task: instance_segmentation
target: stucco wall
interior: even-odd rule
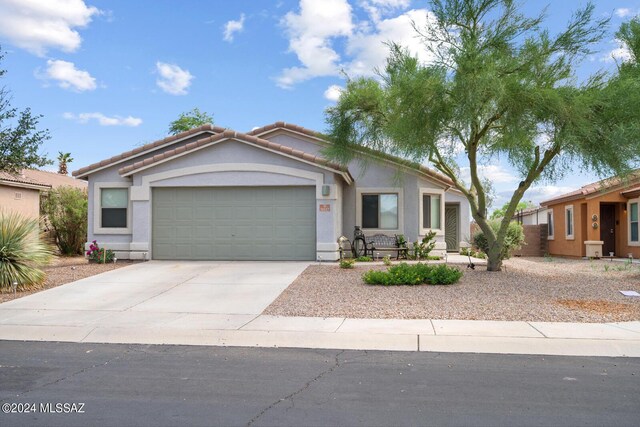
[[[0,209],[10,212],[15,212],[21,215],[32,218],[39,218],[39,190],[18,187],[10,186],[0,185]],[[21,193],[21,199],[16,198],[16,193]]]

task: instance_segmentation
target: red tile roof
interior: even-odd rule
[[[321,157],[308,153],[286,146],[259,138],[255,136],[229,130],[225,130],[224,132],[192,142],[187,144],[144,159],[119,169],[120,175],[126,175],[145,167],[170,159],[174,157],[200,148],[219,141],[230,139],[236,139],[269,149],[273,151],[278,152],[329,168],[347,175],[350,180],[354,179],[350,175],[348,169],[344,166],[329,161]]]
[[[22,186],[26,187],[35,186],[40,188],[44,190],[51,188],[51,186],[47,184],[42,183],[23,175],[19,174],[13,174],[6,172],[0,171],[0,185],[2,182],[16,184],[16,186]]]
[[[619,190],[621,186],[623,187],[637,183],[640,179],[640,172],[637,171],[627,177],[611,177],[592,183],[585,185],[578,189],[561,195],[551,199],[541,202],[541,205],[545,207],[550,205],[584,198],[598,192],[606,193]],[[621,192],[625,193],[626,191]]]
[[[164,138],[123,153],[79,169],[73,172],[72,175],[78,177],[82,177],[96,169],[111,165],[120,161],[143,154],[145,152],[175,141],[203,132],[207,132],[219,133],[224,132],[225,129],[220,127],[214,126],[210,124],[206,124],[181,133]]]
[[[88,183],[83,180],[74,178],[66,175],[62,175],[55,172],[45,171],[33,169],[22,169],[22,175],[26,177],[51,186],[52,188],[56,188],[64,186],[69,186],[81,189],[87,189]]]
[[[430,177],[453,187],[454,183],[449,177],[423,165],[395,156],[362,147],[362,153],[367,154],[384,159],[397,164],[412,168]],[[326,140],[326,136],[318,132],[296,125],[280,121],[255,129],[248,133],[250,135],[261,135],[277,129],[285,129],[289,130],[319,139],[328,144],[331,143]]]

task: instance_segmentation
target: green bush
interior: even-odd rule
[[[436,240],[435,242],[436,232],[431,231],[425,235],[421,242],[413,242],[412,254],[411,259],[429,259],[429,255],[431,251],[435,248]]]
[[[504,239],[504,245],[500,257],[502,259],[508,259],[513,251],[519,249],[524,243],[524,233],[522,225],[514,221],[511,221]],[[473,244],[483,252],[487,254],[489,249],[486,237],[482,231],[477,231],[473,237]],[[490,220],[489,224],[495,233],[497,233],[500,227],[500,220]]]
[[[38,220],[24,217],[15,213],[7,213],[0,211],[0,290],[6,291],[12,289],[12,284],[17,281],[18,289],[25,290],[42,283],[45,278],[45,273],[38,268],[49,263],[52,257],[53,249],[43,241],[43,237],[40,233]]]
[[[375,285],[393,286],[398,285],[417,285],[426,283],[434,285],[446,285],[455,283],[461,278],[463,273],[456,268],[450,267],[444,264],[434,265],[420,263],[412,265],[405,263],[401,263],[391,267],[386,271],[380,271],[372,270],[368,271],[363,274],[363,280],[366,284]]]
[[[355,261],[355,260],[350,258],[348,259],[345,258],[340,260],[339,263],[340,268],[349,269],[354,267]]]
[[[453,284],[459,281],[463,274],[459,269],[450,267],[444,264],[440,264],[433,267],[430,272],[428,280],[430,284],[439,285],[446,285]]]
[[[371,257],[367,256],[361,256],[355,259],[358,262],[371,262],[374,260]]]
[[[83,247],[87,237],[87,219],[88,215],[87,200],[87,192],[77,188],[65,186],[50,191],[47,196],[43,199],[43,211],[46,216],[46,219],[53,229],[53,236],[56,244],[62,254],[67,255],[83,254]]]
[[[389,266],[393,265],[391,259],[389,255],[385,255],[383,258],[383,261],[384,265]]]

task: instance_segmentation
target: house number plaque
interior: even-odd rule
[[[330,204],[320,204],[319,207],[319,211],[322,212],[330,212]]]

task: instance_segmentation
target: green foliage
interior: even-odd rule
[[[50,138],[48,130],[40,131],[36,130],[39,120],[42,116],[32,115],[30,107],[18,112],[17,108],[12,108],[10,104],[11,98],[11,92],[4,87],[0,86],[0,171],[16,173],[25,168],[41,167],[53,163],[38,152],[42,144]],[[5,74],[6,70],[0,69],[0,78]],[[5,57],[0,50],[0,61]]]
[[[100,248],[96,240],[94,240],[90,245],[89,251],[85,254],[88,256],[89,260],[100,264],[113,262],[115,257],[115,253],[110,249]]]
[[[429,231],[423,238],[420,242],[414,242],[413,244],[411,258],[414,259],[430,259],[430,252],[435,248],[436,240],[435,242],[436,233],[433,231]],[[436,257],[435,259],[440,259],[440,257]]]
[[[59,166],[58,169],[58,174],[66,175],[68,174],[67,165],[69,163],[73,162],[74,159],[71,157],[71,153],[67,153],[59,152],[59,154],[57,158]]]
[[[417,285],[425,283],[435,285],[446,285],[456,283],[462,276],[462,272],[456,268],[448,266],[444,264],[432,265],[419,263],[411,265],[403,263],[391,267],[386,271],[380,271],[372,270],[368,271],[363,274],[363,280],[366,284],[375,285],[393,286],[398,285]]]
[[[361,256],[354,259],[358,262],[371,262],[374,260],[371,257],[367,256]]]
[[[392,264],[392,263],[391,259],[389,255],[385,255],[383,258],[383,262],[385,266],[391,266]]]
[[[340,268],[347,269],[355,268],[354,267],[355,263],[355,259],[349,258],[350,259],[344,258],[339,261],[339,264]]]
[[[544,13],[532,17],[523,15],[518,3],[510,0],[434,0],[431,8],[434,18],[426,28],[415,28],[433,60],[426,65],[392,42],[386,65],[377,78],[360,78],[349,80],[337,104],[326,111],[327,133],[333,144],[324,151],[328,157],[344,163],[373,150],[401,158],[406,166],[429,163],[453,182],[469,201],[473,218],[485,233],[489,251],[488,270],[500,270],[505,235],[510,221],[526,191],[542,179],[554,181],[578,166],[601,175],[626,174],[636,165],[640,154],[636,138],[640,130],[640,74],[635,53],[640,52],[640,23],[636,21],[621,29],[620,36],[634,51],[632,60],[620,67],[618,75],[598,73],[586,78],[577,75],[578,66],[607,33],[608,19],[595,16],[593,4],[588,4],[573,14],[564,30],[552,35],[544,26]],[[479,172],[482,165],[498,159],[508,163],[518,175],[519,184],[512,194],[502,222],[497,230],[487,224],[490,190]],[[462,182],[456,165],[460,151],[469,163],[470,181]]]
[[[177,119],[170,123],[169,132],[172,135],[187,131],[194,128],[207,124],[214,124],[213,116],[205,112],[201,112],[198,108],[195,108],[190,111],[181,113]]]
[[[469,256],[481,259],[486,259],[486,254],[481,251],[476,251],[471,248],[461,248],[459,252],[461,256],[462,255],[465,256]]]
[[[86,191],[68,186],[64,186],[51,190],[46,197],[43,197],[43,211],[53,230],[55,242],[62,254],[69,255],[82,254],[84,243],[87,237],[88,198]]]
[[[500,219],[505,217],[505,213],[509,207],[509,203],[505,203],[502,207],[493,211],[489,219]],[[535,205],[530,201],[522,201],[517,204],[516,208],[516,212],[522,210],[535,207]]]
[[[499,254],[500,260],[508,259],[510,256],[512,251],[519,249],[524,243],[524,233],[522,225],[512,220],[509,224],[504,237],[504,242],[501,250]],[[473,237],[473,244],[487,254],[489,250],[489,243],[487,238],[482,231],[477,231]],[[489,225],[496,234],[501,226],[501,222],[497,220],[489,220]]]
[[[26,218],[17,214],[0,211],[0,291],[7,291],[12,289],[12,283],[17,282],[19,290],[25,290],[42,283],[45,279],[45,273],[38,268],[49,263],[52,257],[52,248],[44,242],[43,236],[39,233],[39,224],[37,219]]]

